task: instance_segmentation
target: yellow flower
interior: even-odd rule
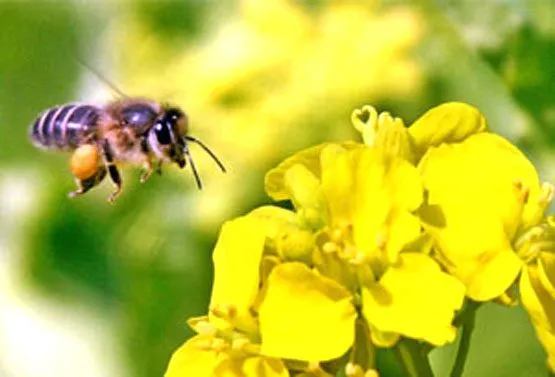
[[[551,200],[553,189],[549,184],[540,185],[539,177],[532,163],[514,146],[502,137],[488,132],[485,120],[477,110],[465,104],[450,103],[435,107],[414,123],[408,130],[426,193],[426,203],[418,210],[425,228],[433,238],[438,259],[447,270],[465,284],[467,296],[477,301],[507,300],[508,290],[519,278],[520,297],[533,322],[539,339],[546,350],[550,369],[555,371],[555,237],[553,219],[544,220],[544,213]],[[370,127],[364,124],[363,135]]]
[[[419,167],[428,195],[427,205],[421,212],[422,217],[437,243],[438,250],[447,269],[466,284],[468,296],[477,301],[487,301],[502,295],[515,280],[522,266],[522,262],[513,250],[512,243],[522,224],[522,217],[529,199],[537,197],[541,189],[535,168],[518,150],[502,137],[489,133],[478,133],[457,144],[445,144],[429,150],[420,163]]]
[[[350,142],[321,144],[291,156],[266,174],[266,191],[275,200],[291,200],[294,211],[266,205],[223,225],[214,253],[215,278],[208,316],[189,322],[198,334],[175,353],[166,376],[227,374],[248,376],[255,367],[267,376],[326,376],[338,374],[337,363],[348,376],[376,375],[375,347],[391,347],[403,338],[411,338],[438,347],[455,340],[454,314],[462,307],[465,295],[475,301],[506,300],[507,292],[520,275],[520,295],[547,353],[550,370],[555,370],[555,218],[544,218],[554,190],[550,184],[541,186],[535,168],[518,149],[500,136],[487,132],[485,120],[475,108],[462,103],[449,103],[431,110],[407,129],[401,120],[367,107],[353,112],[352,121],[363,137],[364,144]]]
[[[454,340],[455,330],[451,325],[454,313],[461,307],[465,290],[460,282],[440,270],[439,265],[428,256],[417,252],[401,252],[405,246],[420,236],[420,221],[412,214],[422,203],[422,189],[417,169],[404,159],[387,153],[384,149],[348,144],[328,144],[302,151],[288,159],[267,174],[266,183],[269,194],[280,199],[290,198],[295,205],[298,214],[310,211],[317,214],[322,226],[315,234],[316,242],[312,260],[314,268],[297,263],[284,263],[274,268],[268,280],[266,293],[259,312],[262,351],[269,352],[271,356],[320,361],[339,357],[352,346],[355,338],[356,311],[360,310],[367,321],[374,344],[381,346],[392,346],[401,335],[427,341],[438,346]],[[307,199],[300,188],[295,186],[305,184],[314,194]],[[409,310],[412,316],[401,315]],[[288,181],[295,177],[295,184]]]

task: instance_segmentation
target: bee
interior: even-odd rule
[[[108,103],[104,106],[81,103],[65,104],[48,109],[38,116],[30,128],[30,138],[34,145],[41,148],[72,152],[69,164],[78,189],[67,194],[72,198],[84,194],[97,185],[108,175],[116,188],[107,199],[110,203],[114,202],[122,190],[122,179],[117,167],[121,164],[142,165],[144,170],[140,178],[141,183],[145,183],[154,171],[160,174],[163,163],[175,163],[182,169],[189,163],[199,189],[203,188],[202,183],[189,150],[188,142],[196,143],[212,158],[222,171],[226,172],[225,167],[211,149],[200,140],[189,135],[188,117],[180,108],[143,98],[132,98],[126,97]]]

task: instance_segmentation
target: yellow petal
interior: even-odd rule
[[[276,206],[267,205],[259,207],[250,212],[248,216],[256,217],[259,221],[260,226],[263,228],[267,238],[275,241],[281,234],[286,227],[298,225],[298,220],[295,212]]]
[[[181,346],[173,353],[164,376],[167,377],[186,377],[190,376],[205,377],[209,377],[213,376],[213,371],[219,361],[217,352],[204,347],[211,342],[212,337],[204,335],[196,335]]]
[[[270,170],[265,177],[265,189],[267,194],[276,201],[289,199],[291,198],[290,193],[286,188],[284,176],[286,171],[294,165],[299,164],[304,166],[317,177],[320,177],[320,152],[330,143],[324,143],[301,151],[287,158],[276,167]],[[352,142],[339,143],[342,147],[350,149],[358,144]]]
[[[363,306],[363,315],[370,324],[382,332],[396,333],[408,337],[426,341],[436,346],[440,346],[453,341],[457,331],[452,325],[455,312],[461,308],[464,298],[464,287],[458,280],[442,271],[437,263],[427,256],[419,253],[403,253],[400,257],[400,264],[396,266],[391,266],[374,286],[364,287],[362,292]]]
[[[469,296],[478,301],[487,301],[501,295],[515,279],[522,264],[513,251],[511,245],[513,238],[520,227],[527,196],[526,192],[528,188],[540,189],[537,173],[529,161],[513,146],[507,141],[499,136],[488,133],[479,133],[458,144],[444,145],[437,148],[432,148],[420,162],[419,166],[428,194],[428,208],[424,208],[421,214],[428,231],[434,236],[446,268],[467,285]]]
[[[328,206],[328,210],[331,226],[338,227],[342,227],[350,223],[354,204],[353,192],[354,188],[353,167],[353,155],[348,153],[346,149],[338,145],[332,144],[322,150],[320,159],[321,167],[321,173],[322,189],[325,195]],[[360,146],[357,150],[359,151],[364,147]]]
[[[353,221],[353,237],[358,249],[368,254],[374,252],[379,249],[385,252],[385,256],[390,262],[394,262],[403,246],[418,237],[420,233],[420,221],[411,212],[417,209],[422,202],[423,194],[420,176],[416,168],[402,158],[385,155],[377,148],[366,148],[362,150],[350,152],[356,164],[354,168],[354,185],[352,194],[354,206],[352,217]]]
[[[541,253],[537,261],[538,270],[538,277],[544,289],[549,293],[551,297],[555,300],[555,254],[545,252]]]
[[[405,244],[415,239],[420,233],[420,221],[411,212],[417,209],[422,201],[423,194],[420,177],[416,168],[402,158],[385,154],[381,148],[362,147],[346,150],[337,146],[329,146],[323,150],[321,155],[322,167],[322,187],[328,203],[330,222],[332,228],[352,227],[354,241],[358,250],[371,257],[384,257],[390,261],[395,261],[398,253]]]
[[[286,170],[284,178],[286,191],[288,191],[292,201],[299,214],[301,222],[312,228],[317,229],[321,227],[327,220],[327,209],[325,199],[322,191],[320,187],[320,181],[308,168],[301,164],[296,164]]]
[[[224,360],[215,368],[213,376],[224,377],[289,377],[289,373],[281,360],[257,356],[250,357],[229,357]]]
[[[267,292],[259,311],[260,331],[262,339],[261,348],[261,353],[267,356],[309,361],[321,361],[334,359],[342,355],[354,343],[354,330],[356,315],[355,309],[351,302],[351,295],[345,288],[328,278],[319,275],[302,263],[285,263],[277,266],[273,269],[268,281]]]
[[[295,212],[275,206],[262,206],[250,212],[248,216],[255,216],[260,222],[260,226],[264,229],[266,236],[266,248],[276,252],[282,259],[289,260],[309,261],[312,251],[314,243],[312,232],[306,230]]]
[[[443,143],[452,143],[461,141],[476,133],[487,131],[487,126],[486,121],[482,114],[474,107],[464,103],[456,102],[450,102],[438,106],[431,109],[409,127],[409,133],[412,137],[412,139],[418,159],[431,147],[438,146]]]
[[[259,267],[264,248],[265,236],[265,230],[260,221],[254,216],[244,216],[225,223],[222,227],[219,238],[214,250],[213,257],[215,273],[210,305],[210,321],[214,323],[219,327],[227,328],[231,326],[244,326],[243,330],[251,329],[253,320],[250,309],[256,297],[259,286]],[[228,314],[229,318],[222,318],[213,314],[215,310]]]
[[[538,338],[542,344],[547,354],[548,358],[547,362],[550,370],[555,373],[555,301],[543,287],[539,279],[536,267],[533,266],[523,269],[520,281],[520,292],[523,305],[529,314],[536,331]]]

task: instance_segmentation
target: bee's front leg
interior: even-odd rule
[[[112,181],[116,187],[115,189],[108,198],[109,203],[113,203],[122,190],[122,180],[118,170],[115,164],[114,164],[112,152],[108,140],[105,139],[102,147],[104,160],[110,177]]]
[[[162,165],[162,161],[158,161],[156,165],[156,167],[154,167],[150,158],[148,158],[144,164],[144,170],[140,177],[140,183],[144,183],[149,179],[153,172],[155,172],[159,175],[163,174],[162,173],[161,167]]]

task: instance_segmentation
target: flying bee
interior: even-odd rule
[[[199,189],[203,188],[202,183],[189,150],[188,143],[192,142],[197,144],[209,154],[223,172],[227,170],[215,154],[200,140],[188,134],[188,118],[180,108],[141,98],[123,98],[111,102],[104,106],[97,106],[89,104],[67,104],[50,108],[37,117],[30,130],[30,138],[35,145],[41,148],[59,150],[72,152],[70,166],[78,189],[70,192],[68,197],[75,197],[85,193],[97,185],[108,175],[116,188],[107,199],[113,203],[122,189],[122,179],[116,165],[122,164],[143,165],[144,171],[139,179],[143,184],[154,171],[161,173],[161,166],[165,163],[175,163],[181,168],[190,165]]]

